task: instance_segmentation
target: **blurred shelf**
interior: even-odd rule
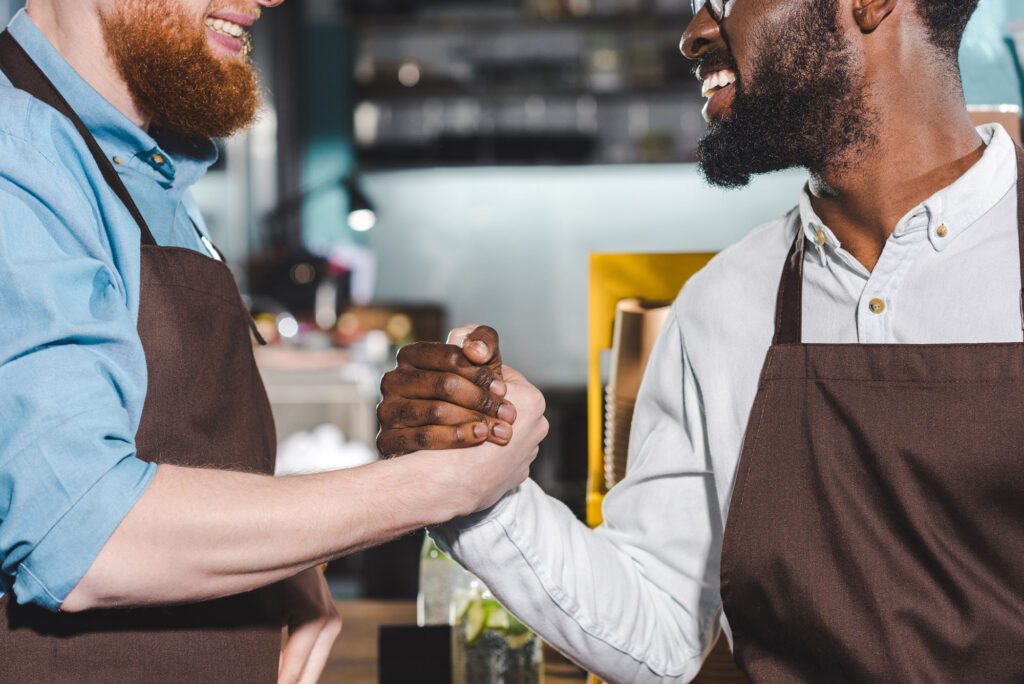
[[[626,86],[620,89],[600,89],[577,86],[559,86],[555,85],[531,86],[527,85],[503,87],[488,86],[478,87],[466,87],[433,85],[421,87],[356,87],[357,101],[388,102],[401,102],[431,99],[484,99],[521,98],[533,96],[574,99],[590,96],[596,99],[623,99],[675,97],[695,101],[700,99],[700,85],[694,79],[653,85]]]
[[[378,13],[354,14],[351,18],[355,31],[367,30],[438,31],[492,30],[506,31],[518,29],[533,30],[540,28],[600,28],[617,31],[638,29],[663,31],[668,26],[678,27],[680,34],[692,18],[692,13],[640,13],[596,14],[550,18],[526,15],[519,12],[506,13],[426,14]]]

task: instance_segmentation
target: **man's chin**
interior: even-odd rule
[[[698,144],[698,168],[701,174],[710,185],[726,189],[736,189],[746,187],[750,182],[754,172],[749,168],[750,160],[746,155],[746,151],[738,148],[732,149],[727,145],[723,145],[714,133],[710,133]]]

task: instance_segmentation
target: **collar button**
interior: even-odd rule
[[[150,156],[150,160],[156,165],[159,166],[163,166],[166,162],[166,158],[162,154],[158,153],[154,153]]]
[[[936,235],[940,238],[946,238],[949,234],[949,228],[945,224],[941,224],[936,230]]]

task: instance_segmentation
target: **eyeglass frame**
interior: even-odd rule
[[[729,16],[735,3],[735,0],[691,0],[691,6],[694,16],[707,5],[709,14],[716,23],[720,23]]]

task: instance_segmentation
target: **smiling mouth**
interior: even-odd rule
[[[224,35],[240,39],[244,37],[248,32],[243,26],[226,20],[221,18],[207,17],[205,23],[206,27]]]
[[[235,53],[246,59],[250,55],[252,48],[252,36],[249,30],[257,18],[239,14],[230,14],[230,19],[223,15],[214,14],[206,17],[205,25],[210,33],[211,40],[222,49],[230,53]]]
[[[706,98],[711,98],[718,92],[733,85],[737,80],[736,73],[731,69],[722,69],[708,74],[703,78],[702,85],[702,96]]]
[[[713,71],[702,72],[700,76],[702,83],[702,94],[707,100],[702,113],[706,121],[710,122],[712,118],[724,114],[732,102],[730,96],[735,90],[735,84],[739,78],[732,68],[721,68]]]

